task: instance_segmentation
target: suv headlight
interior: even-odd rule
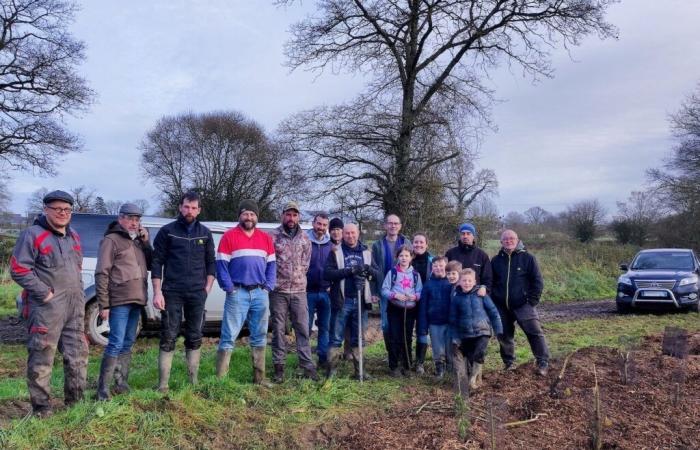
[[[619,284],[623,284],[631,286],[632,284],[631,280],[628,275],[623,275],[618,278],[618,282]]]
[[[682,279],[679,283],[679,286],[683,286],[693,284],[697,284],[698,280],[698,276],[697,275],[693,275],[693,276]]]
[[[84,289],[94,284],[94,273],[85,271],[84,271],[82,272],[81,273],[81,277]]]

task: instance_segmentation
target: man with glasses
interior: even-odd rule
[[[202,342],[202,330],[206,298],[211,290],[216,274],[215,248],[211,231],[196,219],[201,211],[199,194],[189,191],[180,198],[178,219],[160,228],[155,238],[151,276],[154,294],[153,303],[155,307],[161,310],[161,328],[159,362],[159,383],[158,390],[163,393],[167,393],[170,374],[177,338],[179,333],[184,312],[184,330],[186,357],[189,379],[193,385],[197,384]]]
[[[547,345],[535,306],[539,303],[543,288],[543,280],[535,257],[526,251],[523,244],[513,230],[505,230],[501,236],[502,247],[498,254],[492,259],[491,264],[493,271],[493,285],[492,298],[499,311],[503,327],[503,334],[498,336],[500,347],[500,352],[506,371],[514,368],[515,358],[514,325],[516,321],[525,334],[536,360],[536,373],[541,376],[547,376],[549,354]]]
[[[33,225],[25,230],[18,239],[10,261],[12,279],[23,288],[24,314],[29,326],[27,376],[27,381],[33,416],[46,417],[52,414],[50,382],[56,349],[62,351],[64,367],[64,402],[67,407],[82,400],[86,382],[88,347],[84,329],[85,302],[81,277],[82,257],[80,238],[69,226],[74,201],[71,195],[59,190],[48,193],[43,199],[43,213],[36,218]]]
[[[405,236],[400,233],[402,225],[400,218],[395,214],[389,214],[385,217],[384,226],[386,234],[383,238],[374,242],[371,249],[373,266],[377,273],[377,276],[374,282],[374,293],[381,293],[385,275],[393,268],[396,263],[395,253],[397,249],[404,245],[411,247],[411,241]],[[375,295],[372,302],[380,301],[381,323],[385,346],[388,354],[390,367],[396,367],[399,362],[393,361],[396,358],[390,350],[391,346],[389,335],[389,323],[387,313],[388,298],[379,298]]]
[[[99,247],[95,275],[96,296],[101,309],[101,319],[109,321],[110,328],[108,342],[103,354],[98,382],[97,395],[98,400],[109,400],[111,379],[115,378],[115,392],[121,394],[129,391],[128,376],[131,357],[131,349],[135,341],[138,324],[147,301],[147,290],[148,272],[152,257],[152,250],[148,237],[148,231],[141,226],[142,209],[132,203],[125,203],[120,207],[118,219],[110,224]]]

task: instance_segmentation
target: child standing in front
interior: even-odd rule
[[[422,328],[419,332],[425,334],[429,332],[436,377],[441,380],[444,376],[448,353],[447,349],[450,344],[448,336],[448,319],[450,308],[450,298],[453,287],[446,277],[446,270],[447,260],[443,255],[434,259],[432,263],[432,274],[424,286],[419,306],[420,319],[419,323]]]
[[[460,388],[464,385],[467,373],[469,377],[469,387],[474,390],[480,386],[482,367],[492,328],[497,336],[503,332],[500,316],[495,305],[489,296],[479,296],[476,284],[476,275],[473,269],[465,269],[460,272],[459,284],[451,300],[449,320],[449,333],[453,343],[454,361]]]
[[[387,313],[389,325],[390,351],[394,357],[388,359],[397,366],[390,368],[391,376],[408,375],[411,363],[412,336],[415,322],[417,318],[417,306],[422,292],[422,282],[418,273],[412,269],[411,263],[413,256],[412,250],[407,246],[400,246],[395,253],[398,264],[387,273],[382,288],[382,295],[388,300]],[[398,364],[400,360],[402,367],[399,371]]]

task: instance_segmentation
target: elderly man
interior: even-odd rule
[[[502,247],[498,254],[491,261],[494,276],[492,298],[498,309],[503,326],[503,334],[499,336],[500,352],[506,370],[513,369],[515,360],[514,325],[516,321],[526,335],[537,364],[536,372],[541,376],[546,376],[548,367],[549,353],[543,330],[540,325],[538,315],[535,307],[539,303],[543,288],[543,280],[535,257],[526,251],[523,244],[513,230],[505,230],[501,236]]]
[[[110,385],[113,375],[116,381],[115,393],[129,392],[128,377],[131,355],[131,349],[135,341],[137,328],[143,308],[147,302],[147,288],[148,274],[152,257],[152,250],[148,237],[148,231],[141,226],[142,211],[136,204],[126,203],[120,207],[118,219],[110,224],[99,247],[95,274],[96,296],[101,309],[102,320],[109,320],[110,331],[107,345],[104,350],[98,382],[97,395],[98,400],[110,400]]]
[[[459,226],[459,238],[458,245],[448,250],[445,256],[451,261],[456,260],[462,264],[463,269],[470,268],[476,272],[476,283],[485,287],[487,292],[490,293],[493,279],[491,266],[488,255],[476,245],[477,232],[475,226],[470,223],[465,223]]]
[[[275,372],[273,380],[277,383],[283,383],[288,343],[286,335],[287,321],[290,317],[295,334],[299,366],[303,368],[304,377],[317,381],[316,369],[312,359],[309,338],[309,315],[306,292],[307,284],[307,275],[311,259],[311,242],[299,225],[300,213],[298,203],[288,202],[282,212],[282,224],[271,233],[275,251],[277,272],[275,288],[270,295],[270,304],[273,338],[273,364]]]
[[[186,357],[189,379],[192,384],[197,384],[202,342],[202,324],[204,319],[205,303],[214,281],[216,270],[214,243],[211,231],[196,219],[201,211],[199,194],[189,191],[180,198],[178,219],[160,228],[155,238],[152,267],[152,280],[154,295],[153,303],[156,308],[161,310],[161,328],[159,362],[159,383],[158,390],[163,393],[167,393],[170,374],[176,341],[181,325],[184,310],[184,329]]]
[[[385,218],[384,224],[385,236],[381,239],[374,242],[372,246],[372,264],[377,274],[374,284],[374,292],[379,293],[381,292],[385,276],[394,266],[396,262],[395,254],[397,249],[404,245],[411,247],[411,241],[405,236],[400,233],[402,226],[401,219],[395,214],[388,214]],[[399,361],[394,361],[394,353],[390,351],[391,347],[389,332],[389,324],[387,312],[388,299],[382,298],[375,298],[374,301],[380,301],[381,324],[384,340],[386,350],[389,356],[389,367],[396,367]]]
[[[359,239],[359,230],[356,224],[349,223],[344,226],[342,243],[333,250],[327,261],[324,273],[324,278],[331,282],[331,305],[335,319],[329,355],[329,362],[326,375],[330,376],[334,374],[336,361],[340,355],[346,327],[349,327],[355,375],[358,379],[367,375],[361,374],[359,364],[359,333],[358,326],[365,327],[368,319],[368,312],[371,308],[372,295],[370,284],[377,278],[378,273],[372,264],[372,254]],[[362,311],[362,324],[358,323],[358,301]]]
[[[86,383],[88,348],[84,332],[84,295],[81,278],[82,254],[79,235],[69,227],[74,199],[65,191],[52,191],[43,198],[43,213],[36,218],[33,225],[22,232],[17,241],[10,260],[11,278],[23,288],[24,314],[29,324],[27,381],[33,416],[44,417],[52,414],[50,382],[55,353],[58,347],[63,354],[64,374],[64,404],[69,406],[82,399]]]
[[[250,332],[250,343],[254,373],[254,383],[267,387],[273,386],[265,379],[265,354],[269,316],[269,294],[276,286],[276,256],[272,238],[266,233],[256,227],[259,209],[257,203],[252,200],[242,200],[239,206],[238,225],[224,233],[218,247],[217,256],[217,277],[219,285],[226,293],[220,340],[217,353],[216,366],[217,377],[222,378],[228,374],[231,354],[235,346],[235,340],[246,321]]]
[[[311,243],[311,258],[307,276],[307,295],[309,322],[308,321],[309,335],[311,332],[315,315],[318,332],[317,350],[319,366],[327,369],[327,360],[331,312],[329,292],[330,283],[322,277],[326,262],[334,245],[330,240],[328,233],[329,219],[326,213],[318,213],[312,221],[312,229],[308,231],[308,237]]]

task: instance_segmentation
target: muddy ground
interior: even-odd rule
[[[459,435],[455,409],[454,390],[449,382],[426,389],[418,389],[414,386],[406,387],[410,400],[386,412],[347,419],[310,431],[316,444],[336,448],[370,449],[383,448],[428,449],[476,449],[487,448],[510,449],[551,449],[592,448],[593,436],[598,435],[603,449],[696,449],[700,448],[700,333],[691,337],[688,356],[685,360],[661,355],[661,337],[647,338],[639,349],[632,352],[628,372],[631,381],[623,384],[620,353],[610,348],[586,348],[572,354],[556,388],[552,387],[563,366],[563,360],[553,361],[549,376],[543,379],[535,376],[532,365],[524,365],[512,372],[489,373],[484,379],[484,385],[470,397],[468,420],[470,424],[464,440]],[[600,413],[596,414],[594,390],[597,382],[599,389]]]

